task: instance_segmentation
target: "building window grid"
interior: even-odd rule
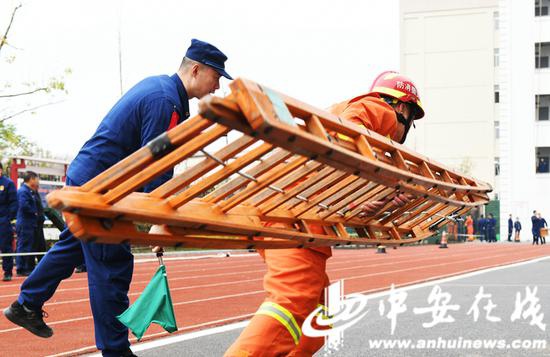
[[[536,150],[536,172],[537,174],[541,174],[550,173],[550,147],[537,147]]]
[[[535,16],[537,17],[544,16],[548,16],[549,14],[550,1],[546,0],[536,0],[535,3]]]
[[[550,42],[537,42],[539,43],[535,43],[535,68],[539,69],[542,68],[548,68],[550,64],[549,62],[550,54]]]
[[[536,116],[535,120],[538,121],[546,121],[550,120],[550,95],[536,95],[535,98],[536,108],[535,112]]]

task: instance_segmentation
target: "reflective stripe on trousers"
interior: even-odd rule
[[[280,305],[272,302],[264,302],[260,307],[256,313],[260,315],[266,315],[276,319],[278,321],[287,329],[293,338],[296,345],[298,344],[301,336],[302,335],[301,330],[293,316],[287,309]]]

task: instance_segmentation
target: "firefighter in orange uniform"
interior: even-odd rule
[[[267,293],[267,297],[241,335],[225,353],[225,357],[290,356],[311,356],[324,345],[324,338],[312,338],[301,334],[301,326],[306,317],[323,302],[324,288],[329,285],[329,279],[326,273],[326,260],[332,256],[330,247],[298,249],[272,249],[258,251],[268,266],[268,271],[264,278],[264,288]],[[408,131],[414,120],[422,118],[424,114],[416,87],[410,79],[396,72],[387,71],[381,74],[376,78],[369,93],[332,106],[329,111],[343,119],[351,121],[401,143],[405,141]],[[385,202],[375,201],[363,205],[363,215],[371,215],[383,206]],[[405,204],[409,199],[405,194],[397,194],[393,199],[393,203],[398,206]],[[321,226],[309,226],[313,233],[324,233]]]

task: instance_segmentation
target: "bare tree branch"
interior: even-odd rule
[[[14,117],[30,111],[34,111],[35,110],[43,107],[52,105],[64,102],[64,100],[62,100],[55,102],[47,103],[23,110],[9,115],[5,117],[0,118],[0,123],[4,122],[5,121]]]
[[[18,9],[22,7],[22,4],[20,4],[14,8],[9,24],[2,38],[0,38],[0,51],[4,45],[5,44],[7,43],[7,37],[14,19],[15,14]]]
[[[19,93],[14,94],[0,95],[0,98],[9,98],[14,97],[27,95],[42,91],[48,91],[49,88],[45,87],[41,87],[43,88],[38,88],[31,91]]]

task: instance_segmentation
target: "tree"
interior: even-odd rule
[[[56,98],[56,95],[61,94],[65,95],[67,93],[64,80],[66,75],[70,75],[70,69],[66,69],[64,74],[60,76],[55,76],[42,83],[29,82],[13,83],[8,80],[1,80],[0,91],[0,161],[10,156],[17,155],[32,155],[37,149],[36,145],[23,136],[17,133],[15,126],[8,122],[16,117],[25,113],[34,113],[40,108],[62,102],[62,98]],[[16,54],[20,49],[10,41],[12,29],[17,12],[22,6],[22,3],[14,7],[5,30],[0,38],[0,60],[4,61],[8,64],[13,64],[17,58]]]

